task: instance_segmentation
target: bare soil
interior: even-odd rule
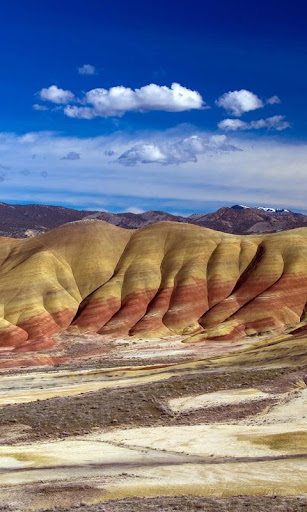
[[[12,426],[23,425],[28,426],[24,440],[40,440],[89,433],[92,429],[162,425],[193,425],[201,423],[205,424],[226,421],[236,421],[261,412],[269,405],[275,404],[275,400],[270,398],[251,403],[244,403],[233,405],[223,405],[177,414],[168,408],[167,403],[170,399],[183,396],[236,388],[258,388],[265,391],[283,392],[300,379],[307,379],[307,369],[296,370],[282,369],[228,371],[199,375],[180,375],[161,382],[144,384],[145,385],[120,389],[109,389],[72,396],[55,398],[5,406],[1,408],[0,425],[2,431],[6,426],[10,432]],[[7,441],[9,445],[14,442],[10,436]]]
[[[255,369],[247,366],[209,367],[203,359],[194,374],[190,361],[196,356],[191,353],[187,355],[176,354],[172,357],[132,358],[119,359],[107,356],[90,358],[44,368],[13,369],[0,373],[11,376],[13,384],[6,384],[8,392],[23,390],[23,376],[30,376],[28,383],[31,392],[31,373],[36,386],[44,386],[39,373],[58,372],[61,381],[61,371],[76,372],[76,379],[80,378],[79,370],[125,367],[164,365],[189,362],[188,371],[174,367],[167,377],[155,382],[140,379],[133,384],[126,375],[127,387],[116,387],[116,379],[111,387],[79,394],[0,406],[0,445],[13,446],[17,454],[23,443],[35,443],[41,441],[53,442],[60,439],[61,445],[70,442],[70,436],[80,436],[92,432],[96,435],[111,433],[110,445],[123,450],[131,445],[113,441],[119,429],[128,430],[137,427],[168,427],[219,424],[253,424],[255,415],[271,411],[271,406],[284,402],[288,392],[307,385],[307,366],[293,366],[262,368],[260,363]],[[212,512],[307,512],[307,496],[301,496],[303,487],[297,486],[292,493],[297,496],[282,496],[285,487],[252,488],[251,494],[255,493],[266,494],[275,492],[279,495],[220,497],[249,492],[244,485],[237,492],[222,493],[218,487],[212,498],[199,496],[203,491],[202,482],[198,491],[188,487],[189,496],[182,489],[182,483],[173,491],[167,485],[162,493],[177,495],[173,497],[161,495],[158,490],[155,498],[123,498],[123,496],[142,496],[143,488],[135,494],[112,494],[106,497],[104,493],[118,478],[124,487],[135,477],[136,487],[142,473],[138,473],[138,465],[147,452],[148,461],[144,468],[151,467],[155,476],[155,458],[162,450],[145,448],[137,465],[132,461],[129,475],[121,470],[113,477],[110,463],[110,475],[102,472],[98,484],[91,475],[94,468],[90,464],[80,478],[75,477],[73,471],[85,466],[88,455],[77,465],[55,467],[60,475],[58,480],[48,480],[43,476],[53,467],[46,465],[36,467],[41,472],[36,480],[31,481],[32,467],[6,469],[5,463],[2,469],[3,474],[16,475],[17,480],[25,475],[23,485],[1,485],[5,505],[0,503],[0,512],[23,512],[33,510],[37,512],[147,512],[199,511]],[[272,395],[256,402],[229,403],[180,413],[170,409],[169,402],[173,399],[226,390],[245,390],[255,388]],[[305,478],[301,474],[304,454],[300,434],[304,428],[301,423],[288,442],[298,439],[299,453],[283,452],[283,437],[274,436],[274,442],[282,440],[281,455],[236,458],[224,460],[214,457],[204,460],[207,466],[212,465],[218,473],[231,462],[253,464],[257,461],[264,464],[284,459],[292,471],[296,470],[294,483]],[[256,442],[272,442],[271,438],[263,437]],[[167,453],[163,453],[169,466],[172,460]],[[253,474],[258,475],[258,466],[254,465]],[[294,412],[304,418],[304,411],[298,412]],[[48,375],[51,387],[53,377]],[[170,479],[172,483],[173,472],[171,468]],[[109,464],[104,462],[104,472]],[[83,438],[77,437],[78,445]],[[268,468],[269,481],[272,474]],[[123,471],[128,471],[123,463]],[[287,465],[286,480],[289,475]],[[29,483],[25,478],[29,473]],[[230,476],[234,470],[230,467]],[[62,384],[65,390],[65,380]]]
[[[56,508],[42,510],[39,512],[146,512],[155,512],[158,510],[162,512],[172,512],[176,511],[183,512],[286,512],[307,512],[307,497],[254,496],[240,496],[231,498],[217,499],[198,497],[188,497],[170,497],[148,498],[135,498],[111,501],[93,505],[80,505],[76,507],[68,508]],[[16,512],[16,509],[12,508],[8,505],[4,507],[0,507],[0,512]]]

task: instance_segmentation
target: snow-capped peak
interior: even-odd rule
[[[290,210],[282,208],[264,207],[263,206],[255,207],[245,206],[247,205],[245,205],[238,204],[231,207],[233,209],[238,209],[236,210],[243,209],[248,209],[252,208],[264,211],[268,213],[281,213],[290,212]]]

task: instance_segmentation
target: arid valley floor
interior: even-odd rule
[[[10,356],[10,367],[1,371],[0,386],[0,511],[7,511],[119,511],[244,511],[307,511],[307,358],[306,351],[307,335],[303,333],[272,338],[266,336],[226,343],[207,341],[196,343],[182,343],[183,337],[142,340],[137,338],[113,340],[99,335],[64,336],[61,340],[62,353],[70,354],[70,362],[48,366],[15,368],[22,365],[19,354]]]
[[[181,223],[163,222],[135,230],[126,230],[98,220],[88,220],[68,224],[29,239],[1,238],[0,251],[0,511],[23,512],[37,511],[144,512],[152,510],[262,512],[307,511],[307,228],[262,235],[239,236]]]

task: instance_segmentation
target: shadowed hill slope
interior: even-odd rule
[[[195,338],[234,339],[263,332],[293,327],[307,319],[305,306],[307,301],[307,229],[303,228],[277,234],[244,236],[227,234],[183,223],[164,222],[136,230],[126,230],[101,221],[73,222],[31,239],[23,240],[0,238],[0,352],[43,350],[54,345],[53,335],[66,329],[74,334],[87,332],[120,336],[155,336],[198,333]]]

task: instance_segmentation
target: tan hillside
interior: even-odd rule
[[[140,337],[200,333],[194,338],[235,339],[248,335],[293,327],[305,319],[305,307],[307,300],[307,228],[266,235],[244,236],[227,234],[196,226],[182,223],[164,222],[136,230],[126,230],[101,221],[84,221],[64,225],[45,234],[29,239],[0,238],[0,352],[40,350],[51,347],[54,343],[53,335],[64,330],[74,333],[87,332],[121,336],[136,335]]]

